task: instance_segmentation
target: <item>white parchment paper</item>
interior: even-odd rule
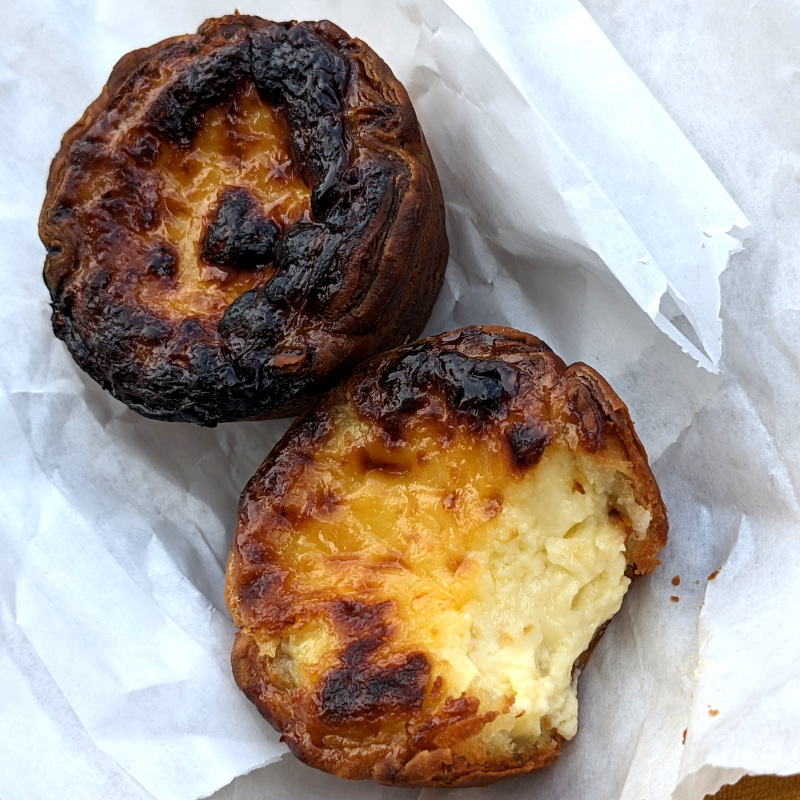
[[[278,19],[328,17],[375,47],[409,89],[434,156],[446,196],[451,253],[447,281],[426,331],[431,333],[470,323],[507,323],[539,335],[567,360],[583,360],[599,369],[628,403],[663,489],[673,527],[661,570],[635,586],[581,678],[581,730],[553,769],[488,790],[460,790],[462,798],[637,798],[696,797],[742,771],[800,771],[797,737],[775,737],[775,715],[785,731],[800,730],[798,667],[797,605],[790,587],[797,573],[796,463],[774,441],[751,397],[774,392],[770,370],[729,375],[724,321],[732,314],[718,280],[749,223],[681,133],[575,0],[542,0],[529,10],[510,2],[452,3],[464,20],[438,0],[320,2],[255,2],[241,11]],[[43,796],[190,799],[220,790],[216,798],[415,798],[421,793],[343,782],[296,764],[232,682],[228,660],[233,630],[222,600],[223,570],[240,490],[287,424],[239,422],[212,430],[143,420],[82,375],[51,331],[36,225],[47,169],[62,134],[99,92],[114,62],[127,51],[195,28],[204,18],[232,11],[221,2],[39,2],[2,9],[7,43],[0,55],[0,167],[0,438],[0,524],[4,557],[0,561],[0,793],[6,800]],[[766,301],[750,286],[755,304]]]

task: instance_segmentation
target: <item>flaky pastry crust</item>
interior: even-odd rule
[[[149,417],[212,425],[221,421],[285,416],[297,411],[366,357],[420,333],[441,286],[448,253],[441,193],[433,162],[407,94],[385,63],[366,45],[329,22],[274,22],[239,14],[206,21],[194,35],[179,36],[122,57],[102,93],[66,135],[51,167],[39,231],[48,252],[44,275],[52,300],[54,329],[83,369],[131,408]]]
[[[543,505],[586,500],[591,482],[611,487],[598,512],[618,543],[620,588],[615,607],[601,617],[566,666],[567,683],[584,664],[632,576],[650,573],[667,538],[667,517],[661,497],[625,405],[596,370],[580,363],[568,366],[539,339],[511,328],[468,327],[375,356],[297,421],[244,489],[227,569],[226,601],[238,628],[231,660],[236,683],[280,733],[294,754],[308,764],[346,778],[371,778],[385,784],[413,786],[480,786],[552,764],[561,751],[563,726],[546,716],[517,736],[515,727],[526,720],[518,697],[489,697],[476,681],[460,686],[453,645],[467,611],[466,636],[482,614],[491,621],[502,600],[483,596],[526,556],[524,550],[504,550],[481,589],[480,553],[493,546],[488,531],[502,531],[504,549],[526,524],[525,482],[563,462],[580,468],[580,481],[570,479]],[[534,635],[526,619],[509,621],[504,614],[496,654],[489,652],[490,671],[502,662],[501,646],[519,635]],[[554,553],[580,553],[580,523],[552,545]],[[572,607],[580,606],[582,593],[572,575],[581,572],[566,559],[565,585],[576,584]],[[535,664],[517,664],[523,684]],[[522,585],[539,579],[526,571]],[[513,524],[496,526],[506,513]],[[513,517],[515,501],[525,513]]]

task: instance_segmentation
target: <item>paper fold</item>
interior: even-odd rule
[[[130,7],[85,0],[74,10],[43,2],[8,13],[11,38],[29,45],[3,52],[0,95],[11,112],[0,123],[8,145],[2,164],[9,177],[0,199],[0,224],[13,233],[1,241],[4,280],[0,284],[0,423],[15,459],[0,466],[10,493],[3,524],[2,629],[26,640],[74,718],[69,726],[43,708],[37,719],[51,738],[85,736],[87,773],[112,775],[128,795],[182,800],[208,794],[246,772],[270,764],[220,791],[217,798],[253,796],[269,784],[270,797],[383,797],[389,790],[369,784],[353,786],[287,761],[275,734],[233,685],[228,659],[234,631],[222,599],[223,572],[239,491],[288,423],[236,423],[213,430],[151,422],[129,411],[81,374],[50,330],[35,221],[57,139],[97,94],[115,59],[130,50],[195,28],[205,18],[231,10],[211,0]],[[370,43],[408,88],[436,162],[446,199],[451,253],[445,285],[426,330],[429,334],[472,323],[506,323],[543,337],[566,361],[582,360],[601,371],[627,403],[662,482],[673,519],[689,520],[696,511],[668,476],[701,411],[720,386],[719,278],[747,222],[696,153],[574,0],[548,0],[534,13],[510,3],[452,4],[470,25],[437,0],[383,4],[379,15],[367,0],[293,3],[294,18],[328,18]],[[704,584],[677,607],[669,601],[671,570],[694,572],[716,556],[713,546],[687,552],[681,526],[656,575],[637,584],[590,662],[581,683],[581,731],[554,769],[480,793],[481,798],[631,796],[649,784],[665,797],[694,764],[678,740],[691,714],[697,622]],[[0,776],[0,792],[19,790],[29,769]],[[286,16],[286,5],[263,1],[255,12],[274,19]],[[610,770],[602,746],[613,735],[619,761]],[[68,757],[55,744],[48,755],[56,773]],[[640,704],[629,714],[632,690]]]

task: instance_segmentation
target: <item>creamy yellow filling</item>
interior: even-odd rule
[[[392,651],[423,651],[433,665],[431,679],[442,676],[444,696],[474,695],[481,700],[481,710],[506,709],[486,733],[506,742],[532,739],[553,728],[569,739],[577,730],[577,703],[572,665],[591,641],[596,630],[618,610],[629,582],[625,576],[624,527],[609,511],[613,505],[635,506],[628,484],[617,472],[583,468],[589,463],[563,443],[551,443],[537,466],[525,471],[514,470],[503,441],[452,430],[447,441],[437,427],[420,422],[401,449],[386,448],[363,421],[346,414],[339,419],[335,433],[295,483],[286,501],[286,511],[298,517],[281,557],[293,567],[292,589],[312,595],[349,596],[371,604],[393,599]],[[328,622],[305,620],[277,641],[262,642],[263,654],[271,656],[278,650],[294,662],[295,678],[313,682],[336,662],[335,637]]]
[[[139,268],[136,298],[144,306],[178,318],[197,316],[216,320],[235,299],[254,286],[265,284],[273,272],[268,270],[218,268],[201,260],[200,251],[204,233],[213,216],[221,190],[232,187],[248,189],[261,205],[263,212],[283,230],[309,212],[311,190],[292,161],[289,126],[282,116],[260,99],[253,84],[244,84],[226,105],[207,109],[188,149],[161,138],[155,163],[145,169],[158,175],[158,223],[151,229],[128,230],[124,252],[113,252],[113,263],[118,269],[139,253],[146,253],[165,241],[176,258],[176,269],[167,282]],[[78,189],[77,201],[87,219],[87,241],[94,247],[97,232],[92,230],[92,209],[106,193],[118,194],[122,176],[109,169],[98,168]],[[124,149],[126,138],[133,137],[132,128],[143,120],[144,108],[120,122],[108,146]],[[160,79],[151,89],[154,94],[166,78]]]
[[[156,166],[162,180],[164,215],[155,234],[177,246],[179,268],[176,286],[166,291],[153,282],[143,284],[140,297],[147,305],[165,308],[183,316],[195,313],[220,313],[237,297],[269,276],[248,270],[230,272],[202,262],[199,253],[204,231],[216,204],[220,190],[229,187],[242,187],[250,190],[261,203],[264,213],[285,228],[309,209],[310,190],[294,168],[290,153],[288,125],[278,114],[260,100],[254,86],[249,85],[238,95],[234,112],[220,106],[207,110],[189,151],[163,141]]]

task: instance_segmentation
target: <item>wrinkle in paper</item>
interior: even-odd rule
[[[11,489],[2,527],[10,556],[1,565],[4,630],[11,626],[30,643],[61,699],[75,714],[71,727],[42,707],[36,719],[49,721],[55,736],[80,724],[96,750],[86,750],[87,770],[132,776],[124,791],[161,800],[207,795],[252,769],[271,764],[219,791],[218,798],[263,795],[331,798],[417,796],[368,784],[353,785],[307,770],[287,757],[277,737],[233,685],[227,660],[233,633],[222,599],[222,574],[240,490],[287,423],[240,423],[209,430],[146,421],[115,401],[78,370],[50,330],[35,226],[47,168],[60,136],[97,94],[116,59],[129,50],[194,29],[206,17],[231,11],[220,2],[124,5],[86,0],[71,9],[43,1],[7,13],[10,38],[28,45],[4,51],[0,96],[12,113],[0,118],[5,143],[0,199],[3,277],[0,287],[0,421],[11,461],[0,464],[0,476]],[[470,323],[507,323],[539,335],[567,360],[583,360],[601,371],[625,399],[656,465],[674,521],[696,512],[669,482],[669,467],[694,419],[715,391],[716,282],[732,245],[726,232],[743,221],[740,213],[676,130],[668,126],[660,140],[665,155],[693,175],[690,201],[705,204],[709,216],[698,219],[679,192],[661,196],[658,179],[640,180],[636,204],[623,202],[626,187],[655,167],[629,137],[613,156],[599,145],[616,141],[621,105],[635,101],[638,122],[660,130],[665,115],[572,0],[550,0],[523,43],[514,31],[512,4],[485,5],[470,28],[438,0],[381,4],[380,16],[366,0],[293,3],[292,17],[328,17],[378,50],[410,91],[443,181],[452,253],[446,283],[426,330],[431,333]],[[551,771],[479,793],[481,797],[596,797],[600,786],[612,796],[655,779],[660,791],[676,779],[682,751],[675,738],[685,725],[691,675],[681,671],[697,652],[696,625],[701,589],[676,608],[668,602],[669,576],[662,570],[636,587],[581,678],[581,732]],[[703,254],[704,295],[682,280],[682,265],[661,239],[681,252],[702,236],[698,224],[721,244]],[[687,550],[680,528],[665,558],[687,572],[715,554]],[[514,65],[486,53],[480,18],[507,35]],[[559,68],[559,36],[567,53],[574,25],[589,46],[580,64]],[[610,74],[630,93],[605,106],[594,101],[595,83]],[[660,309],[668,291],[706,355]],[[24,788],[24,774],[0,774],[0,791],[12,795]],[[262,1],[253,12],[282,19],[286,5]],[[612,770],[601,743],[613,736],[619,756]],[[648,201],[674,206],[664,211],[656,224],[647,212]],[[57,772],[65,757],[55,746],[48,755]],[[593,139],[579,133],[591,111]],[[547,71],[531,54],[548,52]],[[646,726],[648,713],[664,726]]]

